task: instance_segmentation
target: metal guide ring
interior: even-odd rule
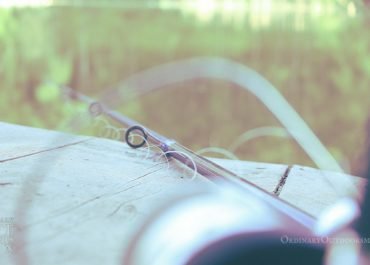
[[[135,149],[138,148],[142,147],[146,143],[147,139],[148,136],[143,127],[138,125],[133,125],[135,126],[132,126],[128,129],[127,130],[125,134],[125,140],[126,142],[130,147]],[[143,137],[143,141],[137,144],[133,143],[130,139],[130,134],[134,131],[140,131]]]
[[[88,108],[90,114],[94,117],[96,117],[102,114],[103,113],[103,109],[102,105],[98,102],[94,102],[90,103],[90,104]]]

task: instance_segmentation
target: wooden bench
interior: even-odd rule
[[[190,183],[196,185],[214,185],[199,175],[192,179],[193,172],[173,161],[168,162],[156,153],[146,149],[133,150],[124,143],[105,139],[74,135],[4,123],[0,123],[0,235],[3,239],[0,243],[0,265],[13,264],[11,252],[6,250],[6,245],[16,236],[20,237],[15,241],[24,243],[18,259],[29,259],[29,264],[45,265],[50,264],[120,264],[123,253],[135,228],[157,205],[170,199]],[[217,163],[258,185],[269,192],[277,192],[280,197],[316,216],[342,196],[327,180],[326,176],[330,175],[338,178],[351,178],[358,186],[363,183],[362,179],[338,173],[326,172],[311,168],[296,165],[292,166],[220,159],[211,159]],[[7,234],[6,227],[14,227],[16,222],[21,232]]]

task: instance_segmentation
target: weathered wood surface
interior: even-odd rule
[[[214,185],[200,176],[192,178],[193,172],[172,161],[168,163],[153,152],[144,149],[132,150],[126,144],[105,139],[72,135],[21,126],[0,123],[0,222],[6,218],[16,218],[22,226],[26,252],[30,259],[30,264],[44,265],[51,264],[120,264],[129,239],[136,225],[158,204],[169,199],[189,183],[196,185]],[[212,160],[242,176],[270,192],[278,190],[280,197],[316,216],[340,197],[332,186],[325,181],[325,174],[333,174],[305,167],[297,166],[289,167],[285,165],[279,165],[219,159]],[[4,242],[0,243],[0,264],[13,264],[12,255],[5,251]],[[338,178],[350,177],[338,174]],[[359,182],[358,178],[351,177]]]

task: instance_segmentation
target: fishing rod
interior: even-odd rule
[[[196,172],[212,182],[225,182],[242,191],[252,195],[261,200],[283,215],[287,222],[299,228],[312,232],[316,223],[316,219],[311,215],[289,203],[281,199],[275,195],[266,191],[247,180],[203,157],[188,149],[175,141],[157,133],[147,128],[143,125],[111,109],[101,102],[99,102],[67,86],[59,86],[68,98],[82,102],[87,104],[90,114],[94,116],[104,115],[124,126],[128,128],[125,134],[126,143],[133,148],[139,148],[148,143],[155,145],[161,149],[164,154],[169,158],[173,158]],[[138,143],[133,141],[132,137],[135,133],[141,136],[142,140]]]
[[[327,216],[332,215],[329,219],[321,217],[317,219],[308,213],[273,194],[266,191],[249,181],[186,148],[174,140],[166,137],[156,132],[110,108],[105,104],[87,96],[67,86],[59,86],[68,98],[87,104],[90,115],[94,117],[104,115],[123,126],[127,127],[124,138],[129,147],[136,148],[151,144],[158,147],[168,159],[172,158],[193,170],[215,184],[221,185],[227,190],[231,187],[237,194],[242,194],[243,200],[250,204],[263,208],[262,214],[251,207],[246,210],[252,220],[254,215],[259,220],[276,219],[274,226],[267,225],[263,231],[253,230],[256,220],[252,221],[252,226],[239,230],[240,234],[226,234],[226,239],[213,243],[202,250],[192,250],[189,255],[198,254],[191,258],[191,262],[165,262],[159,257],[159,264],[200,265],[209,264],[210,259],[212,264],[230,264],[229,260],[233,260],[234,256],[246,252],[246,247],[250,249],[245,259],[250,261],[263,259],[266,255],[268,261],[260,264],[269,264],[276,259],[275,254],[281,251],[284,258],[288,258],[284,264],[324,264],[324,253],[330,250],[330,245],[324,239],[351,228],[358,216],[355,212],[344,216],[338,213],[338,209],[347,207],[345,202],[340,202],[333,207],[334,211],[327,211]],[[128,254],[123,264],[134,265],[148,264],[137,262],[136,258],[141,257],[141,245],[151,249],[153,245],[142,244],[142,242],[154,242],[156,236],[161,237],[163,231],[169,228],[163,228],[164,224],[173,227],[173,220],[181,222],[180,217],[172,217],[166,220],[164,211],[162,221],[162,226],[151,240],[147,241],[147,238],[140,233],[135,237],[128,250]],[[358,235],[364,235],[368,230],[367,219],[369,211],[362,209],[363,215],[358,221],[357,229]],[[288,252],[281,246],[289,239],[289,235],[303,240],[299,246],[292,244],[288,248]],[[162,257],[171,259],[177,256],[179,252],[171,251]],[[214,253],[227,257],[227,261],[218,263]],[[254,251],[254,240],[262,240],[263,244]],[[368,189],[363,209],[368,206],[370,194]],[[192,248],[185,244],[181,247],[181,243],[176,250],[182,252],[184,248]],[[150,223],[144,224],[142,232],[151,227]],[[193,209],[184,209],[184,214],[192,214]],[[198,197],[198,201],[192,206],[205,204]],[[235,252],[230,251],[230,245],[240,249]],[[137,135],[142,139],[138,142],[133,140]],[[208,222],[207,216],[203,217],[203,222]],[[205,258],[208,262],[197,262]],[[356,208],[358,204],[354,203],[351,207]],[[217,204],[225,203],[220,199]],[[264,254],[258,254],[262,248]],[[154,234],[148,233],[149,238]],[[178,231],[184,228],[179,228],[174,231]],[[326,261],[325,264],[334,264]],[[331,223],[335,217],[336,222]],[[326,227],[320,231],[320,227]]]

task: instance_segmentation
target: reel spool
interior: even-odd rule
[[[287,242],[292,238],[304,238],[313,237],[310,232],[288,219],[272,208],[253,197],[235,190],[223,184],[222,189],[195,190],[177,198],[152,214],[139,229],[132,240],[123,259],[123,264],[128,265],[237,265],[253,264],[264,265],[270,264],[313,265],[324,264],[324,246],[318,242],[314,244]]]

